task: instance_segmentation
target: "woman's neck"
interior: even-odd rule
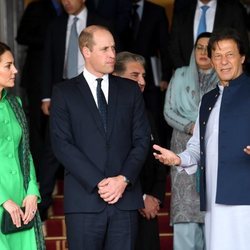
[[[199,72],[204,74],[208,74],[211,73],[212,69],[213,68],[208,68],[210,69],[199,69]]]

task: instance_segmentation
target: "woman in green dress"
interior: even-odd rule
[[[28,130],[25,115],[22,109],[20,100],[8,92],[7,89],[14,86],[15,78],[17,71],[14,65],[14,60],[10,48],[5,44],[0,42],[0,225],[2,222],[2,217],[4,209],[10,214],[13,223],[17,228],[21,226],[21,221],[25,224],[34,219],[34,225],[31,229],[9,234],[4,234],[0,231],[0,250],[41,250],[45,249],[44,241],[41,229],[41,223],[37,209],[37,203],[40,199],[32,158],[29,149]],[[21,211],[21,207],[25,207],[25,212]]]

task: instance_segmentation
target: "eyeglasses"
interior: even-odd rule
[[[207,53],[207,46],[205,46],[197,44],[195,48],[196,48],[196,50],[200,52],[204,52]]]

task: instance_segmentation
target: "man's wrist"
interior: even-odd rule
[[[128,185],[132,184],[131,183],[129,179],[125,176],[123,176],[123,181]]]
[[[175,167],[180,167],[181,163],[181,159],[179,155],[176,156],[178,157],[177,161],[173,162],[175,163],[171,165]]]

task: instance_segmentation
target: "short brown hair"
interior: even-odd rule
[[[79,37],[79,46],[81,50],[84,47],[88,47],[91,51],[95,43],[94,42],[93,36],[96,31],[99,30],[105,30],[109,32],[110,32],[109,29],[104,26],[98,25],[91,25],[82,30]]]

